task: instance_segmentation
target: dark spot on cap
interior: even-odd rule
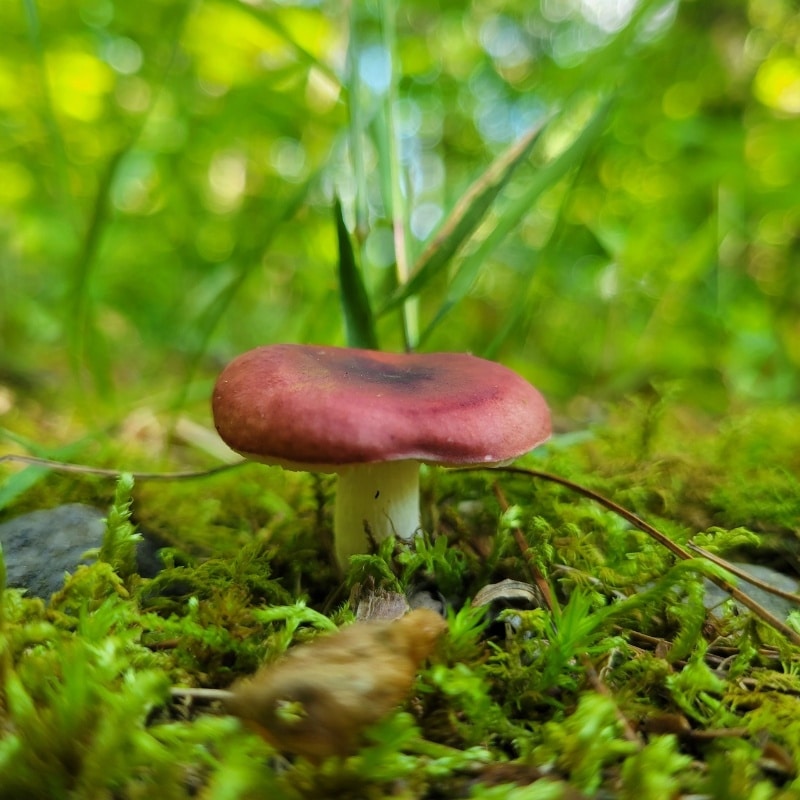
[[[352,366],[347,368],[346,372],[350,378],[365,383],[389,386],[394,390],[406,390],[411,392],[419,388],[422,384],[435,380],[436,372],[431,368],[417,364],[402,367],[378,362],[372,359],[353,355],[350,360]]]

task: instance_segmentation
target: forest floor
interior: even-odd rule
[[[0,603],[0,795],[17,798],[258,798],[595,798],[800,798],[800,618],[789,596],[774,598],[769,589],[800,574],[800,415],[795,408],[741,409],[721,422],[665,400],[628,402],[600,415],[591,429],[562,433],[510,469],[463,471],[422,468],[424,534],[409,547],[389,541],[375,553],[354,557],[343,576],[330,558],[334,479],[247,464],[193,478],[111,477],[3,463],[2,522],[27,512],[78,502],[103,509],[108,519],[96,560],[74,570],[47,600],[7,587]],[[220,463],[153,419],[64,452],[61,457],[119,471],[135,464],[171,471]],[[297,701],[278,703],[257,734],[223,703],[174,695],[175,687],[223,689],[298,650],[312,655],[297,661]],[[399,637],[414,657],[387,648],[396,623],[377,622],[407,603],[432,606],[446,615],[447,629],[434,644],[421,629]],[[147,579],[138,574],[135,552],[140,534],[160,546],[161,571]],[[404,699],[373,719],[359,707],[374,704],[382,684],[399,686]],[[756,587],[721,567],[718,558],[759,574],[766,586]],[[357,647],[334,629],[366,625]],[[6,452],[32,451],[20,434]],[[330,757],[308,756],[308,736]]]

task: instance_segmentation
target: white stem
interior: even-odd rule
[[[405,540],[411,540],[420,526],[419,491],[419,463],[415,461],[395,461],[342,467],[338,471],[338,483],[334,521],[334,546],[339,565],[344,569],[350,555],[367,552],[368,546],[367,529],[376,543],[394,535]]]

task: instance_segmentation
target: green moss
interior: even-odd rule
[[[425,534],[406,549],[388,540],[377,554],[356,557],[342,580],[328,556],[332,482],[252,465],[195,482],[121,483],[108,493],[109,529],[97,563],[77,569],[48,604],[8,589],[2,595],[0,783],[18,797],[142,797],[155,791],[167,798],[272,796],[280,798],[404,796],[433,797],[561,797],[608,792],[623,798],[705,792],[713,796],[782,798],[798,788],[791,764],[800,761],[797,692],[798,649],[781,635],[729,603],[707,614],[703,579],[719,570],[700,559],[681,562],[615,513],[548,481],[498,470],[473,472],[426,470],[423,479]],[[789,550],[797,443],[789,428],[792,414],[748,414],[716,427],[667,405],[656,414],[636,405],[610,414],[607,422],[579,441],[557,439],[528,463],[581,483],[640,514],[678,542],[693,541],[724,556],[751,553],[767,561]],[[402,592],[433,585],[451,602],[448,636],[418,677],[411,702],[367,733],[364,749],[349,759],[283,764],[270,746],[214,707],[184,706],[168,699],[169,685],[224,687],[294,645],[353,619],[346,595],[356,583]],[[556,607],[502,611],[510,639],[489,622],[497,612],[468,606],[478,589],[504,578],[532,582],[531,564],[547,577]],[[169,541],[163,572],[145,581],[130,567],[136,522]],[[54,490],[70,480],[64,476],[47,485]],[[519,550],[520,533],[529,552]]]

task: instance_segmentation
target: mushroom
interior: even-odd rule
[[[326,346],[280,344],[256,348],[237,357],[221,372],[213,392],[212,404],[216,430],[231,448],[250,459],[291,469],[338,473],[338,483],[334,519],[335,553],[340,566],[345,566],[349,557],[366,549],[368,533],[376,543],[392,535],[409,542],[420,528],[419,462],[447,466],[497,466],[523,454],[550,437],[549,409],[539,392],[519,375],[500,364],[462,353],[405,354]]]

